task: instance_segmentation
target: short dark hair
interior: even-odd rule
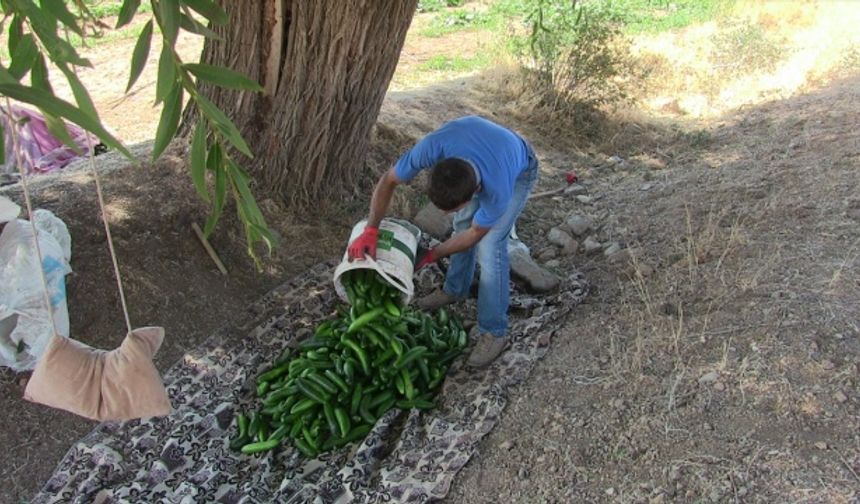
[[[435,164],[431,169],[428,195],[432,203],[441,210],[450,211],[470,200],[477,189],[477,179],[471,164],[460,158],[446,158]]]

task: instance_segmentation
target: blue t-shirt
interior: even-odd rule
[[[459,158],[471,163],[477,171],[481,189],[477,194],[479,209],[472,220],[480,227],[491,227],[505,212],[511,200],[516,179],[528,166],[528,146],[520,136],[506,128],[478,116],[467,116],[449,122],[426,136],[400,158],[395,166],[395,174],[400,181],[407,182],[413,179],[422,169],[429,168],[445,158]]]

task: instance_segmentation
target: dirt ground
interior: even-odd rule
[[[512,395],[504,416],[457,479],[448,502],[857,502],[860,498],[860,304],[860,197],[856,193],[860,146],[855,126],[860,122],[860,77],[839,81],[784,100],[744,108],[707,122],[683,123],[634,115],[607,120],[601,137],[589,139],[525,111],[515,98],[498,95],[483,76],[388,95],[367,166],[372,172],[385,168],[416,138],[445,120],[468,113],[482,114],[514,127],[533,142],[543,165],[538,191],[559,187],[564,171],[577,170],[592,200],[563,196],[530,203],[518,227],[521,236],[551,268],[584,270],[594,288],[591,297],[554,336],[552,352]],[[203,222],[206,208],[195,196],[183,162],[183,146],[177,146],[156,165],[122,169],[122,162],[103,155],[104,181],[112,227],[134,325],[164,325],[168,335],[155,363],[163,371],[261,294],[318,261],[340,255],[352,220],[367,207],[362,197],[321,208],[318,213],[297,215],[268,200],[260,205],[284,244],[257,274],[245,251],[240,230],[230,213],[211,241],[230,272],[221,276],[190,230],[191,222]],[[72,274],[67,279],[72,335],[96,347],[111,348],[121,340],[124,328],[90,176],[81,171],[40,183],[35,192],[36,205],[52,210],[68,224],[73,239]],[[63,454],[95,424],[22,401],[22,377],[0,369],[0,502],[24,502],[46,480]],[[604,243],[615,241],[631,252],[632,262],[613,263],[600,252],[549,258],[547,232],[572,213],[590,216],[600,225],[593,237]],[[398,197],[398,212],[411,216],[421,202],[413,194]],[[140,110],[140,126],[153,119]]]

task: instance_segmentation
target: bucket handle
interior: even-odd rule
[[[375,271],[387,281],[390,285],[403,287],[403,283],[398,279],[391,277],[371,256],[365,254],[364,259],[370,263],[374,268]]]

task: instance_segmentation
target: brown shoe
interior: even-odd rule
[[[451,304],[459,300],[459,298],[450,294],[449,294],[442,289],[438,289],[432,293],[417,300],[416,303],[419,309],[431,311]]]
[[[500,337],[496,337],[489,333],[482,333],[479,337],[477,342],[467,362],[468,367],[481,368],[487,366],[492,362],[508,347],[510,340],[508,336]]]

